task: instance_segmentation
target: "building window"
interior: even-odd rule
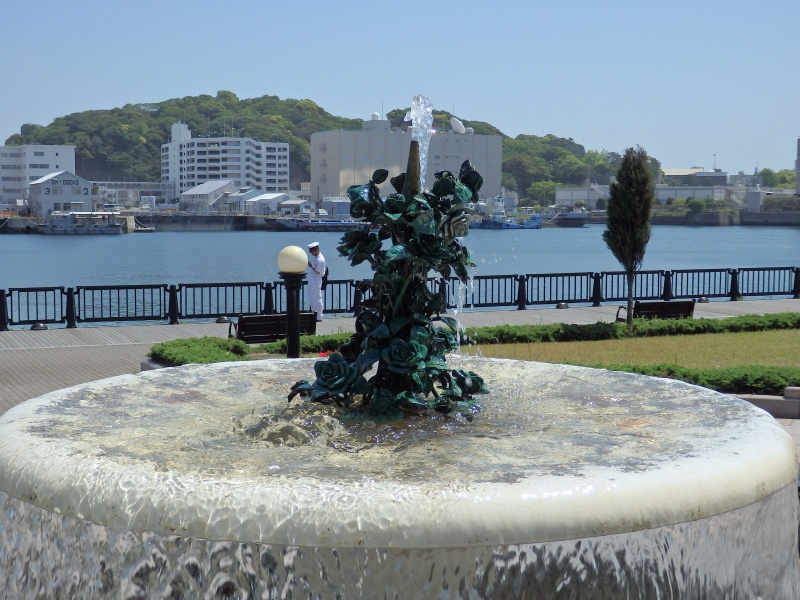
[[[34,154],[34,156],[44,156],[44,152],[39,151],[35,151]]]

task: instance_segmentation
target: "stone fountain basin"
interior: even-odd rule
[[[356,419],[341,425],[326,408],[309,411],[299,399],[287,405],[286,393],[294,380],[314,378],[313,359],[239,362],[171,368],[112,378],[54,392],[15,407],[0,418],[0,493],[61,516],[97,523],[109,529],[213,540],[321,548],[436,548],[527,544],[621,534],[696,521],[759,503],[796,482],[797,464],[793,439],[766,413],[741,400],[681,382],[578,367],[506,360],[449,358],[452,368],[468,368],[482,375],[493,393],[481,398],[483,409],[472,421],[438,416],[388,424]]]

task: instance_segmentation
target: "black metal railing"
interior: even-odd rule
[[[178,318],[192,319],[229,317],[241,314],[264,314],[266,306],[270,305],[270,299],[266,297],[268,284],[257,282],[233,283],[179,284],[176,291],[178,295]]]
[[[7,291],[0,292],[0,330],[7,330],[7,324],[30,325],[41,323],[65,323],[67,319],[67,313],[66,301],[69,295],[63,287],[37,287],[35,288],[12,288]]]
[[[123,286],[79,286],[74,289],[70,288],[67,294],[74,295],[76,312],[75,313],[75,322],[93,322],[161,320],[167,318],[167,286],[161,285],[127,285]]]
[[[269,314],[286,312],[286,290],[282,281],[260,282],[100,286],[12,288],[0,291],[0,332],[14,325],[65,324],[69,328],[85,323],[142,321],[178,323],[182,319],[209,319],[247,314]],[[618,302],[627,299],[627,278],[624,272],[576,273],[476,276],[463,285],[457,278],[432,278],[428,280],[429,290],[444,295],[447,308],[514,308],[523,310],[530,306],[555,305],[564,303],[600,305],[604,302]],[[745,297],[763,297],[788,296],[800,300],[800,267],[765,267],[733,269],[702,269],[663,271],[639,271],[634,276],[633,295],[636,299],[726,298],[735,301]],[[362,302],[371,296],[368,281],[330,280],[324,292],[325,312],[332,314],[356,314]],[[301,292],[301,305],[307,304],[304,282]]]
[[[663,299],[683,299],[703,297],[710,298],[716,298],[731,297],[735,279],[735,270],[727,269],[698,269],[694,270],[677,270],[665,273],[671,273],[671,294]]]
[[[640,271],[635,274],[633,296],[638,299],[645,300],[655,300],[664,298],[665,271]],[[621,301],[627,299],[627,275],[623,272],[602,272],[601,279],[602,301]]]

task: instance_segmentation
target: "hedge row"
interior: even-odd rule
[[[783,329],[800,329],[800,313],[777,313],[764,315],[750,315],[720,319],[673,319],[653,320],[637,319],[631,332],[624,323],[522,325],[505,325],[477,328],[468,328],[465,333],[466,342],[477,345],[498,344],[606,340],[657,336],[778,330]],[[259,345],[253,348],[237,340],[228,340],[220,338],[200,338],[204,341],[198,344],[196,340],[176,340],[155,345],[148,354],[152,358],[172,365],[229,360],[245,359],[247,353],[286,354],[286,340]],[[348,332],[328,335],[300,336],[300,350],[304,355],[333,351],[351,338]],[[192,349],[196,346],[197,356]]]
[[[467,329],[466,336],[471,344],[492,344],[603,340],[672,335],[800,329],[800,313],[779,313],[766,315],[751,315],[720,319],[636,320],[631,332],[624,323],[598,323],[587,325],[559,324],[512,326],[508,325]],[[742,367],[700,369],[668,364],[651,365],[599,365],[602,368],[676,379],[727,393],[781,395],[785,387],[800,385],[800,369],[792,367],[740,366]],[[166,342],[154,345],[147,356],[162,363],[175,366],[191,363],[207,363],[249,359],[247,354],[260,353],[286,355],[286,340],[251,347],[240,340],[206,337]],[[351,337],[349,332],[329,335],[301,336],[300,349],[302,354],[318,354],[334,351]]]
[[[725,393],[761,395],[777,395],[782,396],[786,387],[800,385],[800,368],[792,367],[780,367],[752,365],[726,368],[693,368],[670,364],[657,364],[655,365],[602,365],[597,368],[675,379]]]
[[[505,325],[467,329],[466,336],[471,344],[498,344],[605,340],[674,335],[689,335],[713,333],[761,331],[785,329],[800,329],[800,313],[776,313],[764,315],[749,315],[720,319],[635,319],[632,332],[625,323],[564,324],[528,325]]]

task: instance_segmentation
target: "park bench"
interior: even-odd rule
[[[658,301],[635,301],[633,308],[633,318],[664,318],[668,319],[687,318],[692,318],[696,300],[690,300]],[[620,316],[621,311],[627,312],[627,306],[620,306],[617,311],[616,321],[626,321],[626,318]]]
[[[287,337],[287,314],[256,315],[239,315],[236,322],[229,325],[228,337],[238,339],[250,344],[257,344],[278,341]],[[299,316],[299,329],[301,335],[312,335],[316,333],[316,314],[312,312],[301,312]]]

